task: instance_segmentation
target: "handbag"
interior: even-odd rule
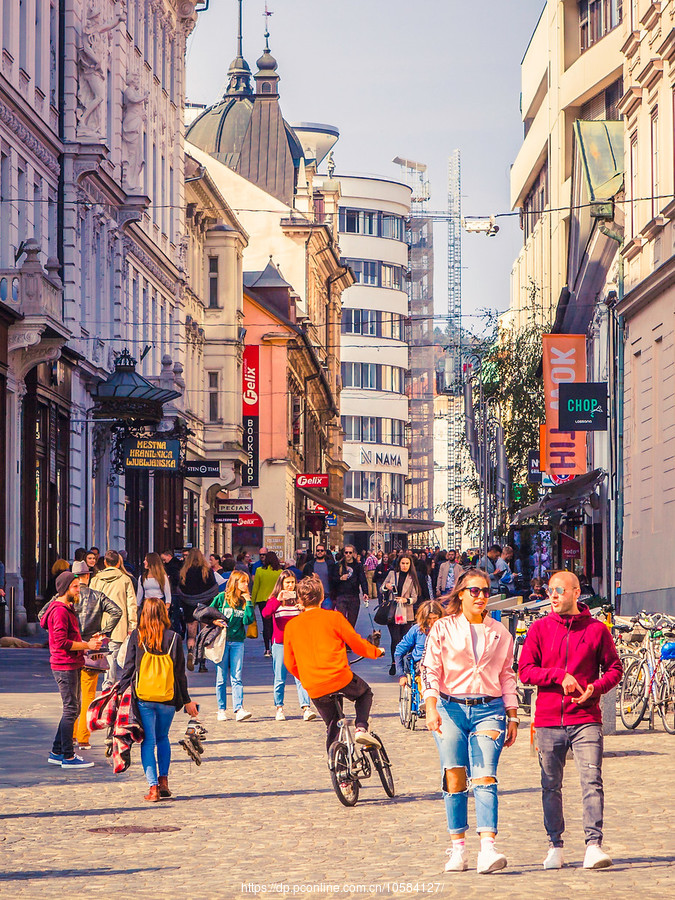
[[[99,672],[103,672],[108,670],[109,666],[107,658],[111,651],[107,650],[100,650],[98,651],[86,651],[84,657],[84,668]]]
[[[246,632],[246,637],[256,639],[258,636],[258,629],[257,622],[255,621],[248,625]]]
[[[205,648],[204,652],[204,656],[208,659],[217,664],[221,662],[224,654],[224,649],[227,642],[227,629],[223,627],[211,645]]]
[[[387,625],[394,624],[397,606],[397,602],[394,596],[390,594],[388,599],[383,599],[378,606],[374,615],[374,622],[380,625]]]

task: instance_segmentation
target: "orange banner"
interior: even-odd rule
[[[586,456],[586,431],[562,432],[558,430],[559,388],[560,383],[586,382],[586,340],[584,335],[546,334],[543,338],[543,368],[546,416],[545,469],[555,483],[561,483],[587,471]]]

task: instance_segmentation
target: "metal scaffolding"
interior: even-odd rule
[[[448,241],[447,285],[448,293],[448,331],[450,339],[446,368],[445,391],[456,397],[462,390],[462,378],[461,253],[462,216],[461,203],[461,167],[460,152],[457,148],[450,154],[448,169],[448,211],[447,215]],[[461,462],[461,437],[463,430],[461,404],[451,402],[448,406],[447,459],[448,470],[447,493],[448,547],[461,548],[462,529],[455,524],[452,510],[461,505],[462,497]]]

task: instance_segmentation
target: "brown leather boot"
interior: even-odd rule
[[[159,776],[158,781],[159,795],[161,799],[166,799],[171,798],[172,794],[169,788],[168,783],[168,776]]]
[[[157,785],[151,785],[148,792],[144,797],[144,800],[148,802],[156,802],[160,800],[159,789]]]

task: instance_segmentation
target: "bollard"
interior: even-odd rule
[[[603,725],[603,734],[608,735],[617,734],[616,704],[617,700],[617,687],[602,695],[600,699],[600,703]]]

